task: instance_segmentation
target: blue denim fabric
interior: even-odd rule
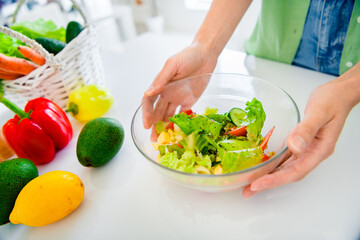
[[[302,37],[295,57],[292,64],[333,75],[339,75],[339,69],[342,52],[352,11],[353,10],[354,0],[311,0],[307,16],[305,23]]]

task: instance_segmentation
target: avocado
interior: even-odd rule
[[[124,138],[124,130],[120,122],[113,118],[102,117],[94,119],[85,124],[80,133],[78,139],[76,149],[77,157],[79,161],[83,166],[90,167],[98,167],[103,165],[110,161],[118,152],[123,144]]]
[[[13,208],[18,195],[25,185],[33,179],[38,177],[38,171],[36,167],[33,162],[27,159],[21,158],[17,158],[15,159],[11,159],[0,163],[0,225],[4,224],[9,222],[9,216]]]
[[[55,55],[61,51],[66,45],[66,43],[62,42],[62,41],[50,38],[46,38],[45,37],[41,38],[36,38],[35,41],[42,45],[49,53],[53,53]]]
[[[81,24],[75,21],[72,21],[68,23],[66,30],[66,43],[68,43],[72,40],[77,37],[84,28]]]

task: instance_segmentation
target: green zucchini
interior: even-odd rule
[[[55,55],[61,51],[67,45],[63,42],[55,39],[49,38],[36,38],[35,41],[42,45],[49,53],[53,53]]]
[[[81,24],[75,21],[72,21],[68,23],[66,30],[66,43],[68,43],[72,40],[77,37],[84,28]]]
[[[229,111],[228,116],[231,119],[232,123],[238,127],[242,125],[241,124],[245,118],[247,114],[248,113],[244,110],[239,108],[233,108]]]

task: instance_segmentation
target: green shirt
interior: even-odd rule
[[[310,4],[310,0],[263,0],[260,14],[254,30],[251,36],[245,43],[245,49],[248,54],[281,62],[291,64],[296,54],[302,35],[308,9]],[[340,75],[347,71],[347,70],[360,61],[360,0],[355,0],[354,6],[351,17],[340,62]]]

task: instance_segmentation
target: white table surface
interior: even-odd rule
[[[185,47],[192,39],[187,37],[144,34],[128,43],[105,46],[102,50],[107,83],[115,97],[115,104],[106,115],[120,120],[125,130],[125,140],[122,148],[112,161],[100,168],[85,168],[78,163],[75,152],[77,137],[82,126],[73,119],[74,137],[68,146],[57,154],[53,162],[39,168],[40,174],[53,170],[65,170],[77,174],[85,184],[85,198],[79,208],[62,220],[53,224],[38,228],[9,224],[0,226],[0,240],[28,239],[37,240],[122,239],[291,239],[358,239],[360,235],[360,157],[359,136],[360,110],[359,106],[355,107],[349,116],[333,155],[319,166],[302,181],[259,194],[249,199],[242,199],[241,190],[230,192],[213,194],[200,192],[177,185],[163,177],[146,161],[133,144],[130,133],[130,125],[132,116],[140,102],[144,91],[159,71],[168,57]],[[221,55],[215,72],[227,72],[248,74],[268,80],[280,86],[292,96],[302,113],[310,93],[315,87],[335,77],[284,64],[248,56],[241,52],[226,50]],[[0,117],[0,123],[4,123],[12,114],[2,111]]]

